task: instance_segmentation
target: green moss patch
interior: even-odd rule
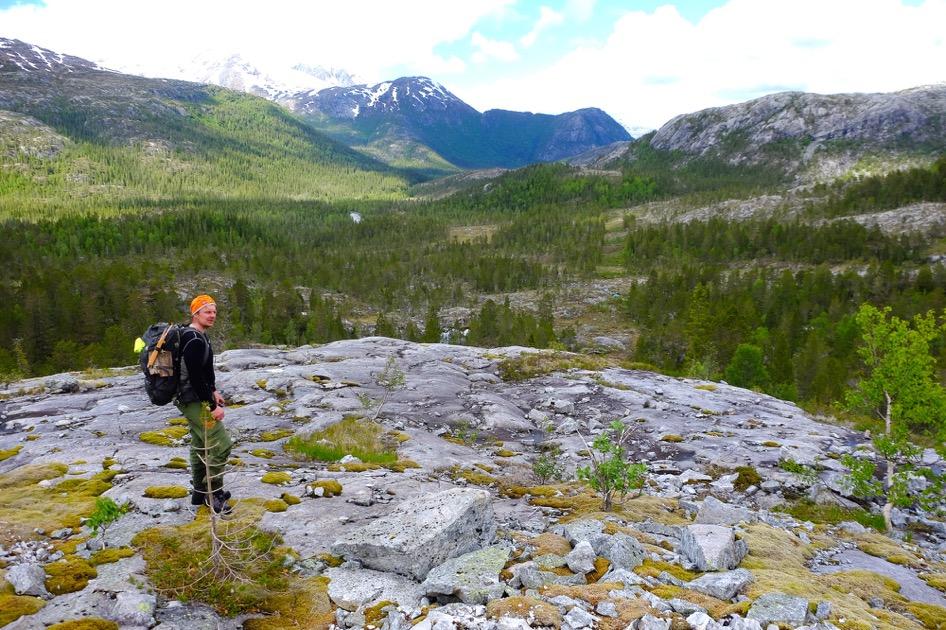
[[[762,480],[758,472],[754,467],[748,466],[742,466],[735,469],[738,475],[734,483],[734,488],[740,491],[744,491],[751,486],[757,486],[761,484]]]
[[[296,505],[301,503],[301,499],[297,496],[289,493],[283,493],[279,498],[288,505]]]
[[[683,581],[690,581],[697,578],[701,574],[686,570],[679,566],[674,564],[661,561],[655,561],[649,558],[644,560],[642,564],[634,569],[635,573],[642,576],[652,577],[656,578],[660,573],[665,572]]]
[[[573,369],[588,370],[601,370],[615,365],[614,363],[599,357],[563,352],[543,352],[541,353],[524,353],[514,358],[505,358],[499,364],[498,369],[500,377],[505,381],[513,382],[525,380],[557,372],[561,372]]]
[[[145,558],[147,576],[154,587],[163,596],[184,601],[198,601],[210,605],[221,614],[232,616],[246,612],[274,609],[274,598],[285,596],[303,588],[301,582],[282,565],[286,551],[278,546],[282,544],[279,535],[258,529],[258,523],[266,507],[258,501],[243,500],[238,502],[230,519],[216,521],[218,536],[228,543],[220,564],[216,566],[208,560],[211,556],[210,522],[207,509],[201,509],[195,520],[181,525],[156,527],[138,533],[131,543]]]
[[[17,455],[23,449],[22,445],[18,445],[12,448],[4,450],[0,450],[0,461],[4,461],[13,457]]]
[[[334,463],[328,466],[327,469],[332,472],[364,472],[372,470],[376,470],[381,468],[380,464],[359,462],[351,462],[346,464]]]
[[[327,594],[328,579],[322,575],[301,580],[295,580],[291,589],[284,593],[274,594],[261,603],[260,611],[272,615],[268,617],[249,619],[243,623],[243,630],[284,630],[288,628],[327,628],[333,625],[335,619],[334,608]]]
[[[139,439],[143,442],[154,445],[161,446],[179,446],[183,444],[183,439],[189,432],[188,427],[176,426],[172,426],[156,431],[144,432],[139,435]]]
[[[259,437],[259,441],[266,442],[276,441],[293,435],[296,431],[289,429],[276,429],[278,430],[264,431]]]
[[[41,480],[60,478],[69,469],[65,464],[52,463],[48,464],[22,466],[0,476],[0,520],[5,526],[0,536],[0,543],[31,537],[33,530],[38,528],[50,531],[66,527],[77,528],[81,526],[81,518],[89,516],[95,508],[95,498],[111,487],[109,482],[115,473],[111,471],[104,471],[88,479],[68,479],[46,489],[38,485]]]
[[[286,451],[310,460],[335,462],[348,455],[353,455],[364,463],[389,464],[397,460],[397,441],[388,434],[381,425],[361,418],[348,417],[339,422],[305,436],[296,436],[289,439],[284,446]]]
[[[285,512],[288,508],[287,503],[280,499],[273,499],[265,501],[264,505],[267,511],[272,512]]]
[[[190,491],[186,488],[181,486],[150,486],[145,489],[143,497],[157,499],[175,499],[182,498],[189,495]]]
[[[293,479],[289,473],[282,471],[271,471],[266,473],[262,476],[261,481],[264,483],[275,485],[280,485],[289,483]]]
[[[186,469],[188,466],[188,462],[184,458],[180,457],[175,457],[162,466],[171,469]]]
[[[274,457],[275,453],[268,449],[260,449],[254,449],[248,452],[255,457],[266,459],[270,459]]]
[[[495,456],[505,458],[512,457],[518,455],[518,453],[509,449],[503,448],[496,451]]]
[[[409,459],[400,459],[395,462],[390,464],[387,464],[383,467],[394,472],[402,473],[409,469],[416,469],[422,467],[416,462]]]
[[[57,595],[79,591],[85,588],[90,580],[97,577],[97,571],[88,561],[77,557],[68,557],[62,560],[44,566],[47,576],[45,584],[50,593]]]
[[[683,437],[677,434],[668,434],[661,437],[660,440],[665,442],[674,443],[679,443],[684,441]]]
[[[88,617],[80,619],[66,621],[49,626],[46,630],[118,630],[119,626],[116,622],[96,617]]]
[[[820,505],[810,501],[800,501],[784,508],[780,508],[797,519],[804,521],[810,521],[815,523],[836,524],[846,521],[854,521],[877,531],[884,531],[885,527],[882,515],[876,515],[862,509],[848,509],[834,505]]]
[[[135,551],[129,547],[119,547],[115,548],[108,548],[100,550],[92,554],[89,559],[90,564],[97,566],[103,564],[108,564],[135,555]]]
[[[23,616],[34,614],[44,607],[45,603],[41,598],[26,596],[19,596],[7,593],[0,593],[0,627],[4,626]]]
[[[167,421],[168,426],[184,426],[184,427],[188,426],[189,422],[186,417],[174,417]]]
[[[339,482],[335,480],[320,480],[310,483],[309,485],[314,488],[322,488],[324,491],[323,497],[333,497],[342,494],[343,488]]]

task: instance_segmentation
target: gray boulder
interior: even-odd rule
[[[421,586],[428,596],[444,595],[458,597],[464,604],[484,604],[491,599],[500,597],[504,591],[505,585],[498,577],[509,557],[509,549],[494,546],[473,552],[451,559],[430,571]]]
[[[633,585],[639,585],[648,583],[642,577],[632,572],[622,568],[612,567],[606,574],[599,579],[599,583],[621,583],[626,588]]]
[[[695,522],[699,524],[726,525],[735,525],[741,522],[755,523],[758,519],[757,515],[752,511],[747,508],[723,502],[712,496],[708,496],[703,502],[696,517]]]
[[[138,626],[149,627],[155,624],[154,614],[156,605],[156,599],[154,595],[138,591],[119,592],[112,607],[110,618],[123,626]]]
[[[721,600],[728,601],[748,586],[753,580],[752,573],[745,569],[735,569],[737,570],[717,573],[708,573],[687,583],[685,587]]]
[[[44,384],[47,392],[52,393],[73,393],[78,391],[80,386],[77,378],[67,373],[62,373],[46,378]]]
[[[458,488],[405,501],[390,513],[364,526],[345,533],[332,545],[332,553],[361,562],[364,566],[374,569],[399,573],[423,580],[432,567],[440,565],[449,559],[489,545],[494,540],[496,527],[489,493],[485,490]]]
[[[741,540],[737,540],[731,528],[717,525],[705,525],[699,524],[682,528],[680,543],[680,552],[697,571],[717,571],[733,569],[739,564],[748,551],[746,543]]]
[[[635,621],[631,627],[635,630],[669,630],[671,626],[671,620],[657,617],[647,614]]]
[[[584,519],[569,523],[563,527],[561,534],[574,546],[583,540],[591,540],[602,534],[605,524],[598,520],[588,519]]]
[[[577,574],[585,574],[595,570],[594,562],[596,555],[593,546],[586,540],[581,540],[565,558],[566,563],[571,571]]]
[[[617,533],[611,536],[602,536],[595,539],[593,543],[596,554],[605,558],[610,561],[612,567],[630,570],[642,564],[645,554],[645,550],[635,538],[623,533]]]
[[[789,625],[793,627],[804,624],[808,611],[808,599],[789,595],[782,593],[769,593],[758,598],[752,605],[747,615],[747,619],[758,621],[763,626],[772,623]]]
[[[762,625],[757,620],[751,619],[746,619],[738,616],[734,616],[729,618],[731,619],[727,630],[763,630]]]
[[[573,607],[564,617],[563,627],[578,628],[592,627],[594,625],[595,617],[588,612],[579,607]]]
[[[379,601],[392,601],[405,608],[417,608],[425,594],[424,589],[411,579],[395,574],[364,569],[331,568],[324,573],[330,580],[328,587],[329,598],[340,608],[349,611],[354,611],[367,604]]]
[[[52,597],[45,587],[45,572],[42,566],[37,564],[20,564],[14,566],[7,570],[6,575],[6,580],[13,586],[14,590],[17,595],[28,595],[48,599]]]

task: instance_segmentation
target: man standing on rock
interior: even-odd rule
[[[217,314],[215,302],[209,295],[197,295],[190,304],[191,322],[181,333],[181,353],[180,386],[176,404],[188,421],[191,439],[190,448],[190,463],[192,474],[192,505],[208,504],[216,513],[228,513],[230,509],[227,503],[231,493],[223,490],[223,473],[232,448],[231,439],[223,424],[224,414],[224,399],[216,389],[213,362],[213,352],[206,330],[214,325]]]

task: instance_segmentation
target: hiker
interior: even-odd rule
[[[224,414],[224,400],[221,394],[216,390],[212,347],[205,331],[214,325],[217,315],[216,304],[209,295],[197,295],[190,304],[191,324],[182,329],[180,342],[181,354],[180,388],[175,403],[187,419],[191,435],[190,452],[190,463],[192,474],[192,505],[208,504],[217,513],[231,511],[227,503],[231,494],[223,489],[223,472],[231,451],[232,443],[229,435],[223,424]],[[211,493],[208,497],[208,474]]]

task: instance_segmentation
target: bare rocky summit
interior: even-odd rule
[[[853,522],[815,524],[778,510],[803,498],[842,514],[856,506],[843,487],[839,457],[865,445],[864,435],[818,421],[793,404],[726,385],[619,368],[580,369],[574,355],[514,347],[490,349],[408,342],[375,337],[314,347],[230,350],[217,357],[218,385],[230,402],[226,422],[237,444],[225,481],[239,505],[273,502],[288,493],[298,498],[262,515],[260,527],[279,533],[292,552],[285,564],[301,576],[322,576],[337,627],[426,628],[765,628],[768,623],[807,630],[858,627],[922,629],[946,603],[935,576],[946,575],[946,524],[928,513],[898,509],[895,520],[913,542],[897,541]],[[0,520],[4,521],[3,571],[11,589],[40,608],[17,618],[8,628],[35,628],[77,617],[101,617],[131,628],[238,628],[248,617],[225,618],[203,605],[154,595],[140,551],[103,565],[83,589],[61,594],[44,592],[42,575],[53,563],[91,556],[98,543],[85,524],[53,529],[30,511],[10,512],[13,502],[34,487],[51,490],[96,482],[106,464],[112,473],[103,495],[132,506],[108,531],[109,548],[126,545],[143,529],[189,523],[195,518],[188,498],[149,498],[149,487],[188,486],[188,470],[168,463],[187,456],[186,438],[145,439],[145,434],[174,429],[175,409],[150,406],[137,373],[127,370],[103,375],[66,374],[8,384],[0,393]],[[407,379],[383,406],[378,422],[400,436],[397,457],[418,467],[358,467],[295,459],[281,448],[285,441],[365,412],[364,395],[382,397],[378,376],[392,357]],[[631,451],[650,468],[642,496],[624,500],[613,513],[599,512],[599,499],[578,483],[538,483],[530,463],[556,443],[568,479],[587,459],[585,442],[617,418],[637,428]],[[808,465],[817,473],[806,479],[779,467],[785,460]],[[59,471],[31,483],[22,476],[39,465]],[[523,370],[541,359],[546,367],[529,377]],[[342,493],[324,492],[328,482],[338,482]],[[53,519],[64,506],[55,505],[45,518]],[[274,486],[270,472],[286,473]]]

